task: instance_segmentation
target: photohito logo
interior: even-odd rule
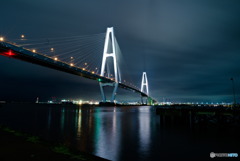
[[[215,153],[213,152],[211,152],[210,155],[211,158],[214,158],[215,157]]]
[[[211,158],[218,157],[238,157],[238,153],[217,153],[211,152],[210,155]]]

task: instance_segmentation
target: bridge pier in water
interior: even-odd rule
[[[153,99],[150,97],[145,96],[141,95],[141,101],[142,105],[153,105],[154,103]]]
[[[118,86],[118,83],[101,83],[100,81],[99,86],[100,84],[100,89],[102,97],[102,102],[107,102],[106,96],[104,91],[104,87],[107,86],[113,86],[113,88],[114,88],[112,93],[111,100],[109,101],[114,102],[115,102],[116,95]]]

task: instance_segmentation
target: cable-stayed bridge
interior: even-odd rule
[[[90,79],[95,80],[99,82],[102,98],[102,102],[107,102],[107,100],[104,89],[107,86],[112,86],[113,88],[112,94],[109,102],[116,102],[116,96],[118,87],[135,92],[140,94],[141,98],[146,97],[149,105],[157,101],[150,96],[149,97],[148,84],[146,72],[143,72],[142,82],[141,89],[130,83],[123,78],[129,78],[122,75],[126,74],[121,72],[120,73],[120,68],[119,63],[121,59],[121,51],[119,47],[118,43],[115,37],[113,27],[107,29],[106,33],[96,34],[97,35],[76,36],[59,38],[45,39],[44,41],[34,40],[29,40],[25,38],[25,35],[21,35],[21,39],[18,40],[14,43],[9,41],[5,41],[3,37],[0,38],[0,55],[18,59],[40,65],[83,77]],[[103,55],[98,53],[102,53],[103,51]]]

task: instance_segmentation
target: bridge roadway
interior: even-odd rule
[[[0,55],[1,55],[13,58],[18,59],[32,63],[62,71],[83,77],[94,80],[108,83],[112,83],[115,82],[114,79],[104,77],[80,67],[72,66],[68,63],[57,60],[54,60],[53,58],[43,54],[34,52],[19,46],[13,43],[9,42],[0,42]],[[144,97],[148,97],[155,102],[155,100],[150,97],[145,93],[140,91],[140,90],[135,87],[119,82],[119,87],[128,90],[132,91],[139,94]]]

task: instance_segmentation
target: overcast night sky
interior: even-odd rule
[[[237,97],[237,101],[240,102],[239,94],[240,90],[240,2],[239,0],[129,0],[45,0],[38,1],[28,0],[1,0],[0,10],[1,12],[0,35],[9,38],[17,38],[22,34],[28,35],[35,38],[42,37],[46,37],[50,35],[88,35],[101,33],[105,32],[107,27],[113,26],[115,30],[115,34],[122,52],[123,56],[127,62],[132,78],[137,85],[140,85],[142,72],[146,71],[148,75],[150,90],[150,94],[161,102],[165,97],[171,101],[215,102],[219,101],[232,102],[232,86],[230,78],[234,78]],[[1,85],[0,100],[35,100],[37,96],[43,99],[47,99],[53,96],[60,98],[79,98],[100,100],[100,90],[97,82],[51,69],[18,60],[0,56],[0,83]],[[131,95],[128,91],[127,95],[131,99]]]

